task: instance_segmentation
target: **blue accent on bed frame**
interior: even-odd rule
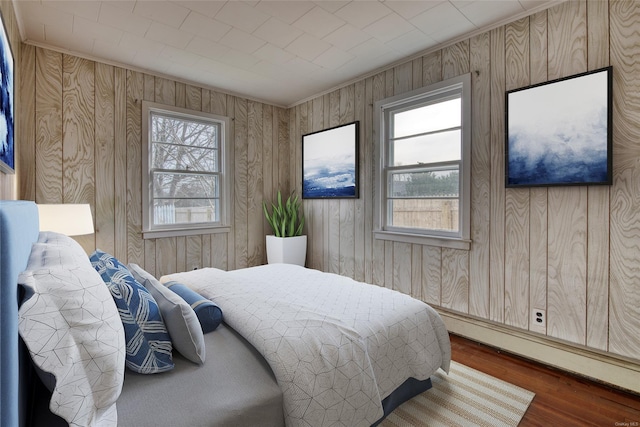
[[[21,409],[22,402],[19,396],[24,396],[24,390],[20,383],[20,373],[22,369],[20,365],[20,349],[18,331],[18,299],[19,295],[17,282],[18,276],[26,267],[33,243],[38,240],[39,230],[39,221],[37,205],[33,202],[0,200],[0,340],[1,344],[0,359],[0,427],[13,427],[25,425],[25,413]]]

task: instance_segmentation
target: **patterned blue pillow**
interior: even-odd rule
[[[210,300],[199,294],[182,283],[172,281],[165,283],[165,286],[183,298],[191,307],[194,311],[201,325],[203,333],[207,333],[216,329],[222,321],[223,315],[221,309],[214,303]]]
[[[133,371],[143,374],[149,374],[167,371],[174,367],[172,359],[172,344],[168,333],[163,321],[157,304],[149,292],[135,280],[129,270],[113,256],[100,250],[96,250],[90,257],[92,265],[98,272],[109,289],[118,309],[124,327],[126,343],[126,366]]]

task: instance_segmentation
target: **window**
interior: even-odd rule
[[[229,183],[226,175],[225,150],[229,118],[147,102],[143,102],[144,170],[143,216],[144,238],[150,238],[229,231]]]
[[[375,126],[378,133],[378,159],[376,171],[377,191],[380,196],[376,211],[376,238],[465,249],[469,248],[470,224],[470,75],[467,74],[404,94],[378,101],[375,105]]]

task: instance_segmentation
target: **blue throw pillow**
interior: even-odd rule
[[[151,374],[171,370],[174,366],[172,359],[172,344],[168,333],[161,316],[159,308],[149,291],[134,279],[129,269],[111,255],[100,250],[96,250],[90,257],[93,266],[98,272],[109,289],[118,309],[124,327],[126,344],[126,366],[133,371],[143,374]]]
[[[171,281],[164,284],[170,289],[184,299],[191,307],[195,312],[203,330],[203,333],[207,333],[216,329],[222,321],[222,312],[220,308],[210,300],[202,296],[185,285],[175,281]]]

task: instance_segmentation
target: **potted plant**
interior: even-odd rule
[[[281,192],[278,190],[276,203],[272,203],[271,213],[267,206],[266,202],[263,202],[263,209],[266,219],[273,231],[273,235],[267,235],[266,239],[267,259],[268,263],[283,263],[294,264],[304,266],[306,257],[306,252],[307,236],[302,234],[304,223],[304,216],[300,211],[300,207],[301,203],[297,196],[292,195],[283,203]]]

